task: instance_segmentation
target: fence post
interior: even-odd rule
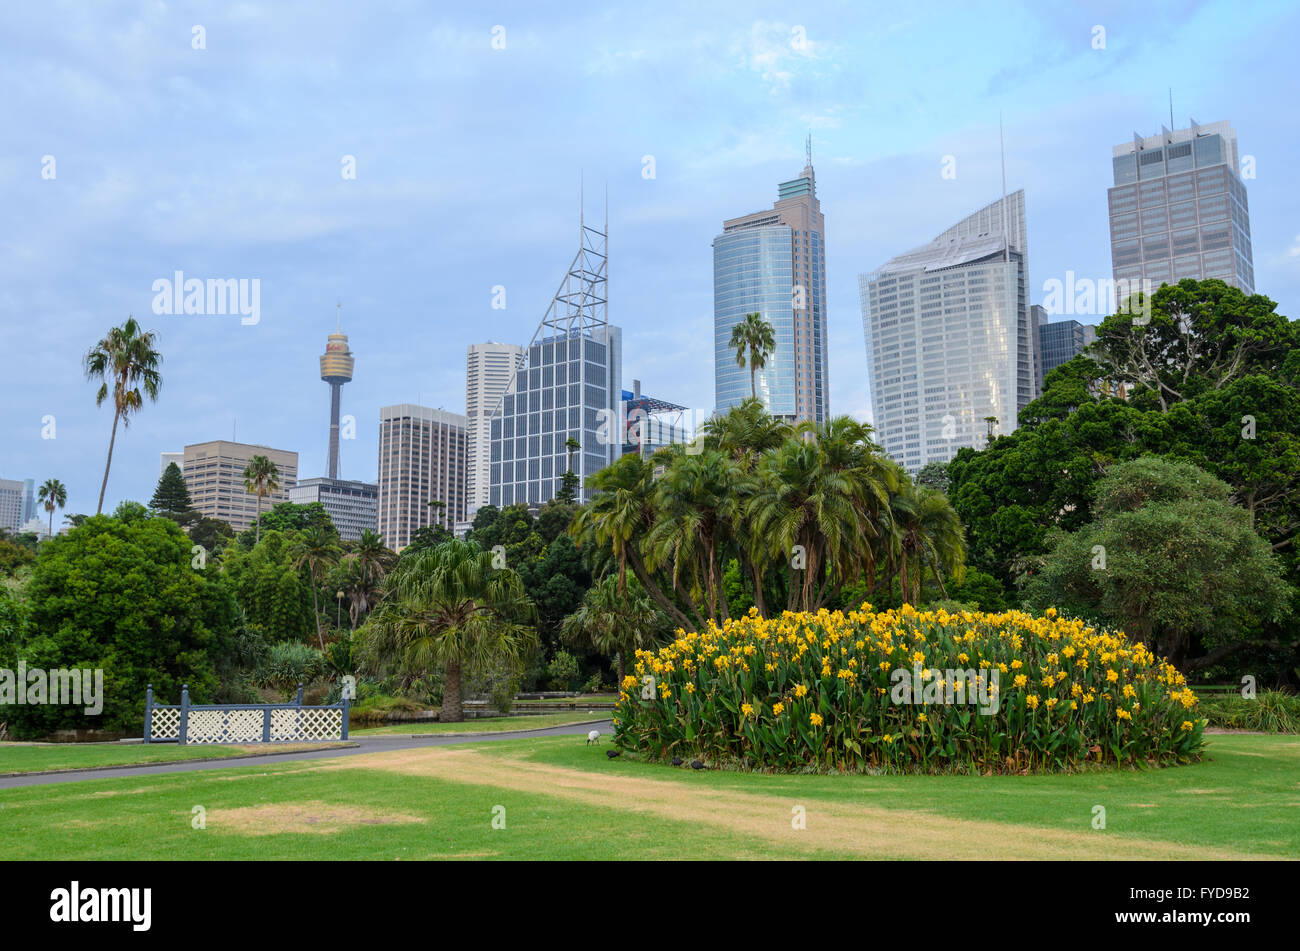
[[[302,710],[303,702],[303,684],[301,683],[297,687],[295,718],[294,739],[299,741],[304,739],[303,732],[303,714]]]
[[[346,693],[341,699],[342,711],[341,739],[345,740],[348,739],[350,700]]]
[[[263,742],[270,742],[271,738],[272,709],[268,704],[264,709]]]
[[[147,684],[146,699],[146,703],[144,717],[144,730],[143,743],[151,743],[151,734],[153,703],[153,697],[152,684]]]
[[[181,698],[180,715],[178,731],[178,741],[179,745],[186,745],[187,741],[187,726],[189,707],[189,701],[188,688],[187,684],[183,684]]]

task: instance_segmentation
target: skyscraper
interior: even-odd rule
[[[398,404],[380,408],[377,530],[388,547],[397,550],[409,544],[415,530],[437,523],[451,532],[456,522],[464,520],[466,508],[466,455],[468,419],[463,415],[411,404]]]
[[[825,268],[824,221],[816,191],[809,144],[807,164],[799,178],[778,185],[778,198],[771,209],[724,221],[723,232],[713,240],[714,279],[715,407],[721,413],[751,396],[751,369],[737,365],[735,352],[729,345],[733,328],[749,313],[759,313],[773,328],[777,347],[755,379],[756,394],[770,413],[794,420],[823,420],[829,416]]]
[[[468,443],[467,496],[469,513],[490,501],[490,480],[491,414],[498,406],[518,370],[522,369],[526,361],[526,348],[517,345],[489,342],[469,345],[467,357],[466,394],[466,413],[469,428]]]
[[[528,347],[525,367],[520,368],[492,414],[489,468],[490,502],[498,507],[515,504],[541,505],[555,496],[568,465],[567,441],[574,438],[581,448],[573,455],[573,470],[580,480],[579,499],[587,500],[586,478],[613,462],[621,452],[621,330],[607,321],[607,252],[608,216],[603,232],[580,221],[580,246]]]
[[[1113,186],[1108,191],[1113,272],[1115,282],[1150,280],[1152,289],[1186,278],[1219,278],[1249,294],[1255,290],[1247,194],[1239,172],[1241,167],[1236,134],[1227,120],[1202,126],[1191,120],[1189,129],[1171,131],[1163,126],[1161,134],[1144,138],[1135,133],[1132,141],[1113,147]]]
[[[895,460],[914,473],[930,461],[949,461],[961,446],[980,448],[986,443],[990,416],[996,433],[1005,434],[1016,430],[1018,413],[1037,393],[1035,357],[1037,342],[1027,304],[1028,270],[1024,191],[1016,191],[968,216],[927,244],[893,259],[859,281],[877,440]]]
[[[1042,322],[1038,325],[1040,360],[1039,388],[1041,392],[1043,379],[1047,373],[1081,353],[1085,347],[1096,340],[1096,328],[1071,319],[1066,319],[1053,322]]]
[[[23,482],[16,480],[0,479],[0,528],[5,528],[13,532],[17,532],[25,520],[25,487]]]
[[[243,472],[254,455],[265,455],[278,469],[278,488],[262,499],[261,510],[265,514],[274,504],[290,500],[290,492],[297,483],[298,456],[296,452],[272,449],[268,447],[220,440],[184,446],[183,453],[183,474],[193,508],[203,515],[224,520],[237,532],[250,527],[256,519],[258,504],[256,495],[245,490]]]
[[[340,403],[341,387],[353,379],[354,359],[349,347],[347,336],[341,332],[341,308],[340,304],[335,333],[328,335],[326,351],[320,358],[320,378],[330,386],[331,400],[328,457],[328,478],[338,479]]]

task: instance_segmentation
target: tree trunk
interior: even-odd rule
[[[49,536],[52,540],[53,535],[52,532],[52,519],[54,511],[53,506],[48,509],[49,513]]]
[[[314,618],[317,629],[318,639],[322,653],[325,649],[318,600],[318,586],[315,581],[314,572],[308,572],[312,583],[312,587],[314,610]]]
[[[113,424],[109,450],[104,474],[101,486],[97,510],[96,514],[102,514],[103,503],[115,442],[116,430],[121,411],[116,409]],[[52,528],[52,512],[51,514],[51,530]]]
[[[260,543],[260,514],[262,497],[260,484],[256,493],[256,517],[255,544]]]
[[[756,369],[753,364],[752,354],[751,356],[750,365],[751,371],[751,397],[756,399]]]
[[[620,650],[617,655],[617,665],[618,683],[619,689],[622,689],[622,685],[625,677],[625,670],[624,651]]]
[[[461,667],[459,661],[447,663],[445,669],[444,696],[439,718],[440,722],[463,722],[464,716],[461,687]]]

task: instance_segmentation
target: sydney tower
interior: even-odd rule
[[[328,336],[326,351],[320,358],[321,379],[330,385],[331,397],[329,444],[328,475],[330,479],[338,479],[340,400],[342,385],[353,380],[354,360],[349,347],[347,336],[341,332],[341,305],[335,332]]]

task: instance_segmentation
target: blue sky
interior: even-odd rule
[[[229,436],[300,452],[300,475],[324,474],[329,396],[316,367],[339,300],[358,366],[342,407],[357,418],[357,439],[343,442],[342,476],[374,478],[378,407],[410,400],[463,413],[465,346],[489,339],[527,343],[576,248],[580,177],[586,176],[588,214],[603,215],[603,187],[610,193],[610,319],[624,328],[624,374],[650,393],[707,410],[713,398],[711,242],[724,219],[771,205],[779,182],[798,175],[809,131],[826,225],[832,412],[865,416],[869,410],[857,275],[926,240],[1000,193],[998,115],[1005,123],[1008,188],[1026,188],[1033,300],[1050,277],[1111,274],[1105,201],[1112,145],[1167,124],[1171,84],[1177,125],[1231,119],[1258,175],[1248,183],[1257,289],[1300,318],[1300,204],[1293,171],[1300,146],[1294,52],[1300,9],[1285,3],[1016,4],[626,3],[585,12],[570,4],[306,3],[26,3],[0,9],[0,210],[0,342],[4,355],[0,478],[60,478],[69,488],[67,512],[94,511],[112,419],[79,369],[83,352],[130,313],[161,333],[163,392],[119,436],[104,508],[152,495],[160,451]],[[152,283],[179,270],[188,277],[260,279],[261,322],[249,327],[236,317],[154,316]],[[493,286],[506,287],[506,309],[491,309]],[[341,176],[342,156],[356,156],[356,179]],[[956,158],[956,179],[940,176],[945,155]],[[644,155],[654,155],[656,178],[642,178]],[[42,439],[44,416],[55,416],[55,439]],[[55,178],[42,178],[44,156],[54,156]],[[1105,28],[1105,49],[1093,49],[1094,27]],[[193,49],[194,26],[202,26],[206,49]],[[504,27],[505,49],[492,48],[496,26]]]

